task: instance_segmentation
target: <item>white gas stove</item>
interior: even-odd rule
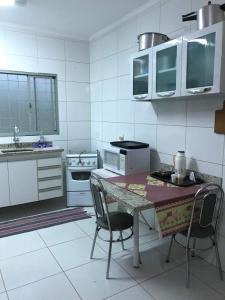
[[[66,156],[67,164],[66,178],[67,180],[67,206],[92,206],[93,204],[90,188],[89,180],[91,173],[91,171],[97,168],[97,152],[93,153],[69,154]]]

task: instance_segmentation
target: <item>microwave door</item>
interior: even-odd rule
[[[105,150],[104,155],[104,162],[105,166],[109,167],[111,169],[109,170],[119,171],[120,167],[119,166],[119,154],[118,152],[114,152],[109,150]]]

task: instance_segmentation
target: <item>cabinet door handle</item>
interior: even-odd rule
[[[195,94],[199,94],[211,91],[212,87],[206,87],[204,88],[190,89],[189,89],[186,91],[190,94],[194,94],[193,95]]]
[[[138,100],[145,99],[148,95],[149,94],[144,94],[142,95],[134,95],[134,98]]]
[[[158,93],[156,94],[160,97],[170,97],[174,95],[175,95],[175,91],[170,91],[172,92],[166,92]]]

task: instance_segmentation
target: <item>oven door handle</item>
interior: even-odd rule
[[[67,168],[69,171],[78,172],[82,172],[80,171],[86,172],[84,171],[90,172],[95,169],[97,168],[95,167],[81,167],[83,168],[75,167],[69,167]]]

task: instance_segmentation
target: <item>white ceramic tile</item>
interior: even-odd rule
[[[37,251],[12,258],[5,260],[1,262],[1,269],[6,288],[7,290],[16,288],[21,286],[61,272],[60,268],[51,254],[48,249],[43,249]]]
[[[24,233],[7,237],[3,238],[0,239],[0,258],[1,260],[15,256],[19,255],[36,250],[46,247],[44,243],[41,239],[37,233],[37,232],[33,231],[33,232]]]
[[[78,62],[89,63],[89,44],[85,42],[78,42],[70,41],[66,41],[65,44],[66,61],[67,60],[69,60]]]
[[[39,281],[11,291],[9,293],[9,300],[31,300],[29,299],[36,300],[59,300],[63,299],[70,300],[78,300],[80,299],[78,295],[64,274],[59,274]]]
[[[161,253],[157,250],[151,249],[151,243],[148,243],[141,246],[141,250],[140,252],[142,263],[139,268],[133,268],[132,264],[133,260],[132,253],[127,254],[126,252],[121,253],[116,256],[113,257],[115,257],[117,262],[139,283],[144,281],[150,278],[160,274],[171,268],[173,268],[177,265],[175,263],[171,261],[171,263],[169,264],[165,262],[166,258],[166,256]]]
[[[59,121],[67,121],[67,102],[58,102],[59,119]]]
[[[36,57],[37,55],[36,39],[35,35],[31,34],[5,30],[5,34],[6,50],[9,54],[13,54],[20,55]]]
[[[220,280],[219,276],[219,272],[218,268],[200,259],[196,259],[191,262],[191,273],[200,280],[213,289],[221,293],[225,296],[225,287],[224,282]],[[225,272],[224,275],[225,277]]]
[[[118,51],[122,51],[130,48],[135,46],[137,42],[137,25],[136,18],[135,20],[128,23],[122,26],[118,29]]]
[[[90,100],[90,87],[89,83],[84,83],[70,82],[66,82],[67,101],[85,101],[89,102]]]
[[[118,77],[117,80],[118,91],[117,96],[118,99],[131,99],[131,83],[130,76],[128,75],[120,77]]]
[[[186,275],[184,270],[180,268],[176,268],[173,270],[165,273],[161,275],[143,283],[142,286],[147,291],[156,299],[165,300],[171,299],[176,300],[180,299],[182,294],[182,300],[187,300],[192,299],[192,300],[215,299],[223,299],[222,295],[217,293],[206,285],[194,277],[191,276],[191,288],[187,289],[185,286]]]
[[[135,286],[113,296],[108,298],[110,300],[134,300],[138,299],[145,300],[153,300],[154,298],[149,295],[144,289],[139,286]]]
[[[67,115],[68,121],[86,121],[90,120],[90,103],[86,102],[67,102]]]
[[[103,122],[102,125],[102,141],[107,142],[109,142],[113,140],[117,140],[118,139],[117,134],[117,125],[118,124],[114,123]]]
[[[1,67],[4,67],[5,70],[12,70],[28,72],[38,72],[38,62],[37,58],[26,56],[21,56],[15,55],[11,54],[13,55],[8,55],[5,57],[3,56],[2,60],[4,60],[3,65],[0,61]]]
[[[0,293],[6,292],[5,291],[5,288],[2,276],[0,273]],[[1,300],[1,298],[0,296],[0,300]],[[2,294],[0,294],[0,295],[1,296]]]
[[[85,233],[81,231],[79,227],[73,222],[69,222],[71,223],[67,223],[38,230],[38,232],[44,241],[48,246],[50,246],[61,243],[71,240],[79,238],[86,235],[85,234]]]
[[[93,218],[90,218],[82,220],[76,221],[76,225],[80,227],[83,232],[84,230],[84,232],[92,237],[94,237],[94,234],[96,226],[96,221],[95,217],[91,217]]]
[[[90,69],[89,64],[79,63],[69,61],[71,62],[66,61],[66,79],[67,81],[84,82],[89,82],[90,80]]]
[[[53,141],[53,146],[57,146],[63,149],[64,151],[63,150],[62,154],[63,159],[65,159],[67,152],[67,141]]]
[[[151,149],[156,149],[156,125],[142,124],[135,124],[135,140],[142,142],[148,143]]]
[[[86,122],[80,121],[78,122],[68,122],[68,140],[73,140],[78,139],[76,140],[81,139],[79,140],[86,139],[84,140],[90,139],[91,130],[90,126],[90,122]]]
[[[129,100],[123,100],[125,101],[118,100],[117,103],[117,116],[116,121],[119,122],[130,123],[134,123],[134,102],[133,102]]]
[[[177,125],[186,126],[186,102],[181,100],[177,101],[175,100],[169,101],[171,100],[165,101],[166,100],[157,102],[158,118],[158,124],[165,125]]]
[[[102,84],[102,99],[103,101],[112,100],[116,100],[117,98],[117,79],[115,78],[111,78],[113,79],[108,79],[103,81]]]
[[[61,60],[65,60],[65,44],[64,40],[60,39],[45,37],[39,37],[37,38],[38,48],[38,57],[42,58],[57,59]]]
[[[102,146],[102,142],[97,140],[93,140],[92,138],[91,143],[91,151],[99,151],[100,153]],[[99,161],[101,161],[101,158],[99,158]]]
[[[93,82],[99,81],[103,79],[103,60],[99,61],[97,61],[93,63],[90,64],[90,81]]]
[[[38,71],[41,73],[48,73],[57,74],[58,76],[58,80],[66,81],[65,80],[65,63],[62,61],[53,60],[47,59],[43,59],[39,58],[38,61]]]
[[[6,293],[2,293],[1,295],[0,293],[0,300],[8,300],[7,294]]]
[[[95,260],[90,260],[90,253],[92,245],[92,239],[88,237],[83,237],[78,239],[50,247],[50,249],[53,254],[59,263],[63,270],[67,270],[73,268],[83,265],[87,263],[90,263]],[[94,253],[94,257],[98,259],[101,258],[106,257],[106,253],[102,250],[96,245],[95,251]]]
[[[128,274],[120,267],[115,263],[111,260],[110,271],[110,277],[113,279],[109,280],[105,279],[106,269],[106,260],[100,260],[83,266],[66,272],[74,286],[83,299],[90,300],[94,300],[106,298],[130,287],[136,285],[136,282],[130,278]]]
[[[162,32],[165,34],[175,31],[183,27],[184,27],[184,23],[182,21],[182,15],[189,13],[191,10],[191,0],[172,0],[164,3],[161,7],[161,15],[160,32]]]
[[[66,96],[66,83],[63,81],[58,81],[57,86],[58,84],[58,97],[59,101],[66,101],[67,97]]]
[[[102,102],[95,102],[91,103],[91,120],[94,121],[102,121]]]
[[[192,0],[192,10],[197,10],[202,7],[207,5],[208,3],[208,1],[206,0],[199,0],[195,1],[197,0]],[[219,0],[215,3],[219,4],[223,4],[224,2],[223,0]]]
[[[106,57],[111,55],[115,53],[116,53],[117,49],[117,32],[115,31],[112,32],[104,36],[102,40],[102,51],[103,57]]]
[[[188,127],[187,130],[186,147],[186,151],[187,157],[214,163],[222,164],[223,156],[223,154],[224,136],[216,134],[214,132],[213,128],[206,128]]]
[[[118,140],[120,138],[118,137],[123,137],[125,141],[126,140],[134,140],[134,124],[132,123],[117,123],[116,126],[116,136]]]
[[[157,122],[157,114],[156,107],[150,102],[135,102],[135,123],[150,124],[156,124]]]
[[[206,162],[195,160],[197,159],[187,159],[187,168],[192,170],[200,172],[205,174],[209,174],[213,176],[222,177],[222,165],[214,164]]]
[[[76,140],[68,141],[68,153],[79,153],[84,151],[89,152],[91,148],[91,143],[90,139],[86,140]]]
[[[103,102],[102,105],[102,120],[108,122],[116,122],[117,110],[117,102],[115,101],[109,101],[107,102]]]
[[[160,32],[160,6],[161,5],[157,4],[153,6],[152,7],[151,5],[149,9],[146,9],[144,13],[138,15],[137,21],[137,25],[138,33],[139,34],[146,32]]]
[[[168,154],[176,154],[177,151],[181,150],[185,150],[185,127],[181,126],[168,126],[158,125],[157,130],[157,150],[160,152]]]
[[[56,141],[56,140],[59,141],[66,141],[67,139],[67,122],[60,122],[59,125],[59,134],[52,136],[51,135],[51,140]]]
[[[91,122],[91,138],[97,140],[102,140],[102,126],[101,122]]]
[[[103,85],[102,81],[98,81],[100,82],[95,82],[91,83],[90,88],[90,99],[92,102],[101,101],[102,99],[102,83]]]
[[[118,52],[117,59],[117,66],[118,76],[129,75],[131,71],[131,66],[130,64],[131,60],[130,58],[131,54],[135,53],[136,49],[137,48],[133,47],[130,49],[126,50],[119,53]]]
[[[112,55],[112,56],[106,58],[102,60],[103,64],[103,71],[102,69],[103,75],[103,79],[105,79],[112,78],[117,76],[117,57],[116,55]]]
[[[102,58],[103,58],[103,54],[102,39],[97,39],[99,40],[96,40],[92,42],[91,41],[90,48],[90,61],[93,62]]]
[[[190,126],[210,127],[214,127],[215,119],[215,111],[222,108],[224,99],[216,96],[211,96],[204,99],[205,98],[199,99],[195,99],[187,101],[187,125]]]

